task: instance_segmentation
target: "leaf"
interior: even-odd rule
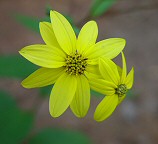
[[[33,137],[31,138],[29,143],[27,144],[90,144],[90,141],[88,137],[81,133],[80,132],[72,131],[64,129],[52,128],[53,129],[49,128],[48,129],[44,129],[39,132]]]
[[[14,17],[17,22],[29,29],[37,33],[40,33],[39,28],[39,22],[43,21],[50,22],[50,20],[49,16],[43,17],[45,18],[39,18],[41,19],[34,17],[21,14],[14,14]]]
[[[22,25],[29,29],[38,33],[40,33],[39,28],[39,22],[46,21],[46,22],[50,22],[50,20],[49,13],[51,9],[52,11],[52,9],[48,4],[46,7],[46,17],[42,18],[41,19],[29,16],[28,16],[21,14],[15,14],[14,16],[15,20],[21,24]],[[80,30],[80,29],[76,27],[72,18],[70,18],[72,17],[68,15],[64,15],[71,24],[76,34],[78,34]]]
[[[38,68],[37,66],[31,63],[25,59],[23,58],[19,55],[8,55],[6,56],[0,56],[0,77],[4,77],[19,78],[24,78],[26,77]]]
[[[139,96],[138,95],[134,90],[128,90],[127,93],[126,97],[129,99],[135,99]]]
[[[24,26],[30,29],[31,30],[35,31],[35,32],[39,33],[39,25],[40,19],[29,16],[24,15],[20,14],[15,14],[14,16],[15,20]]]
[[[24,112],[18,108],[14,100],[11,96],[6,93],[2,91],[0,91],[0,114],[1,112],[0,121],[0,139],[3,144],[21,144],[28,135],[32,127],[33,123],[33,116],[31,113],[25,112]]]
[[[77,26],[73,25],[72,26],[77,36],[79,34],[80,30]]]
[[[43,87],[39,89],[40,96],[45,97],[49,97],[52,89],[53,87],[53,85],[48,85],[50,86]]]
[[[48,4],[47,4],[45,9],[46,15],[47,16],[49,17],[50,15],[50,11],[53,10],[52,6]]]
[[[113,5],[116,1],[117,0],[94,0],[93,5],[92,3],[91,11],[90,9],[91,15],[92,17],[96,17],[100,16],[109,10]]]

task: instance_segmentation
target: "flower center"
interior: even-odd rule
[[[127,86],[125,84],[122,84],[118,85],[119,86],[115,89],[115,93],[119,95],[117,96],[121,96],[120,97],[124,95],[125,93],[126,95],[127,90]]]
[[[86,68],[87,64],[87,58],[84,58],[80,53],[79,55],[78,51],[76,51],[75,54],[71,55],[68,55],[66,59],[66,72],[70,74],[71,75],[79,75],[83,74]]]

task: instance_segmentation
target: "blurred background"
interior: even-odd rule
[[[3,144],[157,144],[158,142],[158,55],[158,0],[80,0],[48,0],[50,1],[38,0],[34,1],[30,0],[0,0],[0,88],[0,143]],[[135,68],[135,80],[133,89],[128,94],[125,100],[116,110],[110,118],[100,123],[93,121],[93,114],[97,105],[104,97],[100,94],[92,92],[91,106],[88,114],[85,118],[81,119],[76,118],[69,109],[63,115],[56,119],[52,118],[49,113],[49,96],[52,86],[39,89],[24,89],[20,84],[23,79],[38,68],[17,54],[20,49],[27,45],[43,43],[42,39],[39,34],[38,27],[39,21],[49,21],[49,9],[53,9],[65,15],[72,25],[77,34],[83,24],[92,19],[98,22],[99,34],[98,41],[104,39],[112,37],[121,37],[127,39],[127,44],[124,51],[127,59],[128,71],[133,65]]]

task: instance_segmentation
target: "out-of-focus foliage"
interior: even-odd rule
[[[16,14],[15,17],[15,18],[18,22],[31,30],[39,33],[39,23],[41,20],[37,18],[33,17],[20,14]]]
[[[83,134],[79,132],[67,130],[66,129],[52,128],[48,128],[50,129],[46,129],[42,130],[39,132],[32,138],[31,139],[29,143],[30,144],[90,144],[90,141],[88,137]]]
[[[41,19],[33,17],[20,14],[16,14],[15,17],[16,21],[20,23],[20,24],[33,31],[39,33],[39,22],[46,21],[46,22],[50,22],[50,19],[48,15],[48,10],[50,10],[50,8],[46,11],[46,15],[47,14],[45,18],[41,18]],[[72,17],[68,15],[64,15],[71,24],[76,34],[78,35],[80,30],[76,25],[75,27],[74,21]]]
[[[37,133],[38,134],[32,135],[30,139],[29,136],[33,126],[34,118],[33,114],[28,112],[22,111],[17,105],[13,97],[6,93],[7,92],[0,91],[0,111],[1,115],[0,120],[0,141],[4,144],[20,144],[26,142],[30,144],[53,144],[51,143],[60,144],[90,144],[90,139],[85,135],[79,132],[63,129],[54,128],[44,129]]]
[[[127,92],[127,98],[130,99],[136,99],[138,95],[136,95],[138,94],[134,92],[136,91],[130,90]]]
[[[94,0],[90,11],[91,13],[91,15],[92,17],[96,17],[100,16],[109,10],[113,5],[116,1],[117,0]]]
[[[28,76],[28,74],[29,74],[36,70],[38,67],[34,65],[25,59],[23,58],[19,55],[8,55],[6,56],[0,56],[0,68],[1,66],[0,73],[0,77],[18,78],[24,78]]]
[[[48,85],[50,86],[42,87],[39,89],[40,96],[44,97],[48,97],[50,94],[53,87],[53,85]]]
[[[0,120],[0,141],[4,144],[21,144],[23,141],[27,136],[32,128],[33,122],[33,114],[26,112],[22,111],[16,104],[15,100],[9,95],[6,93],[2,91],[0,91],[0,115],[1,113]]]

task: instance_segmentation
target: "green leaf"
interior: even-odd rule
[[[117,0],[94,0],[93,5],[92,3],[91,11],[90,9],[91,15],[92,17],[96,17],[100,16],[109,10],[113,5],[116,1]]]
[[[53,87],[53,85],[48,85],[50,86],[43,87],[39,89],[40,96],[45,97],[49,97],[52,89]]]
[[[77,26],[73,25],[72,26],[77,36],[79,34],[80,30]]]
[[[46,129],[42,130],[35,135],[35,136],[31,138],[29,144],[90,144],[90,141],[88,137],[81,133],[80,132],[72,131],[64,129],[52,128],[48,128],[50,129]]]
[[[0,73],[0,77],[4,77],[19,78],[24,78],[26,77],[38,68],[37,66],[31,63],[27,60],[23,58],[19,55],[10,55],[6,56],[0,56],[0,68],[1,66]]]
[[[53,10],[52,6],[48,4],[46,6],[46,11],[45,9],[46,13],[46,17],[47,15],[49,18],[50,14],[50,11]]]
[[[138,97],[138,93],[137,95],[133,90],[128,90],[126,97],[129,99],[136,99]]]
[[[14,99],[9,95],[6,93],[2,91],[0,91],[0,115],[1,113],[0,120],[0,139],[1,143],[6,144],[21,144],[28,135],[29,134],[33,124],[33,116],[31,113],[25,112],[24,112],[18,108],[16,104]]]
[[[49,16],[47,16],[43,18],[39,19],[39,18],[29,16],[21,14],[15,14],[14,17],[16,21],[20,23],[20,24],[33,31],[37,33],[40,33],[39,28],[39,22],[43,21],[50,22],[50,20]]]
[[[23,25],[24,26],[30,29],[31,30],[36,32],[39,33],[39,25],[40,19],[33,17],[25,15],[19,14],[15,14],[14,16],[16,21]]]
[[[52,7],[49,5],[47,5],[46,8],[46,17],[42,18],[38,19],[40,18],[36,18],[34,17],[28,16],[21,14],[15,14],[14,16],[15,20],[21,24],[22,25],[29,29],[38,33],[40,33],[39,28],[39,22],[46,21],[46,22],[50,22],[50,19],[49,14],[51,9],[52,11]],[[78,35],[80,30],[77,26],[75,26],[74,22],[71,16],[67,15],[64,15],[71,24],[76,34]]]

